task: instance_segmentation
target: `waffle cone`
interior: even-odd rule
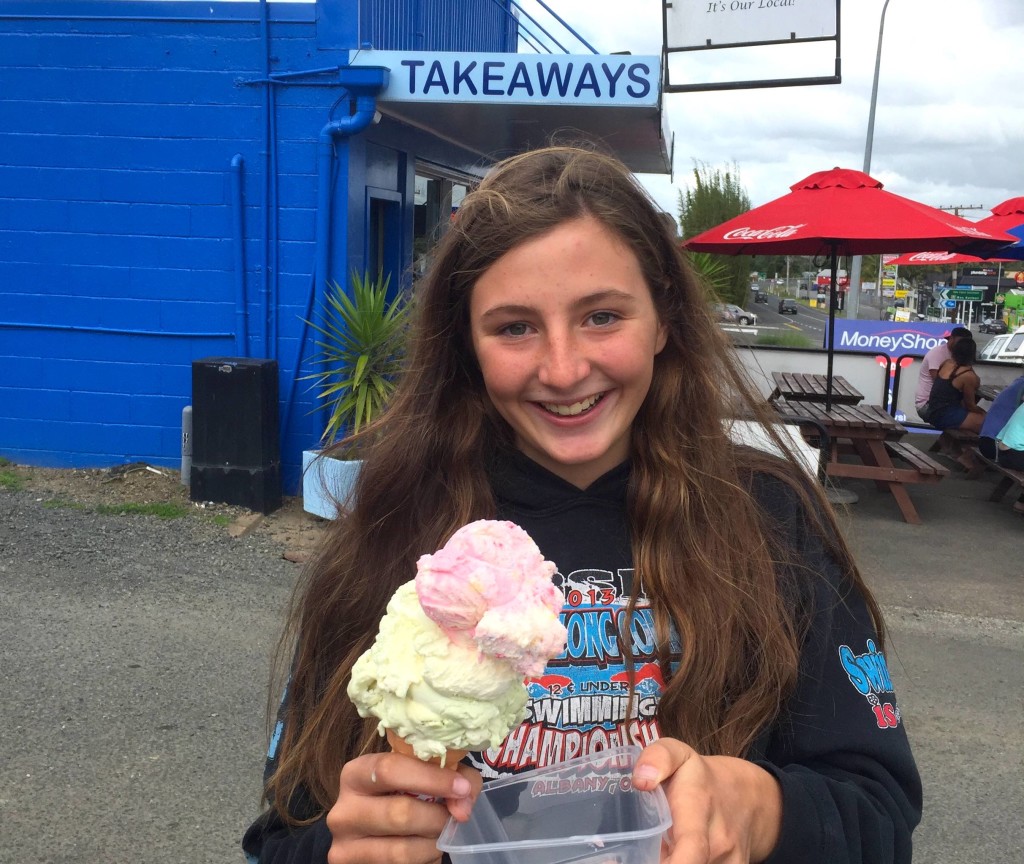
[[[421,760],[452,770],[456,770],[458,765],[467,754],[469,750],[462,750],[448,749],[446,753],[443,765],[440,756],[427,760]],[[391,751],[416,758],[413,747],[407,741],[399,736],[392,729],[386,729],[386,735]]]

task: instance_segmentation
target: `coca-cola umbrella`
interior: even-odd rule
[[[938,266],[966,264],[998,264],[996,285],[1001,284],[1003,264],[1024,259],[1024,197],[1015,197],[1002,202],[991,209],[991,215],[973,223],[984,230],[995,231],[1002,231],[1019,239],[1012,245],[1001,247],[998,251],[991,253],[991,257],[982,258],[957,252],[921,252],[904,254],[889,262],[889,266],[904,266],[925,265]]]
[[[1024,260],[1024,197],[1016,197],[1007,200],[992,208],[992,215],[984,218],[975,223],[980,228],[986,231],[1001,231],[1013,236],[1016,242],[1009,246],[1003,247],[993,254],[995,258],[986,256],[990,260]]]
[[[936,268],[948,266],[955,267],[962,264],[981,265],[997,264],[996,286],[1000,286],[1002,279],[1003,264],[1014,260],[1009,258],[991,258],[985,259],[970,255],[952,252],[919,252],[915,253],[906,253],[886,263],[886,267],[917,266],[930,266]],[[956,285],[956,271],[952,274]]]
[[[1024,260],[1024,197],[1017,197],[1006,200],[990,210],[991,215],[973,223],[979,228],[986,231],[1000,231],[1016,238],[1016,242],[1011,245],[1003,247],[982,257],[952,251],[936,252],[932,251],[901,255],[888,263],[888,266],[921,265],[951,265]]]
[[[940,252],[929,251],[925,252],[906,253],[886,262],[885,267],[910,266],[922,266],[929,265],[934,267],[947,266],[953,266],[961,264],[984,264],[997,261],[1004,262],[1012,260],[1004,257],[987,259],[965,254],[952,252]]]
[[[828,255],[830,263],[829,320],[826,344],[827,358],[826,411],[831,408],[838,257],[842,256],[923,251],[949,251],[969,247],[974,254],[989,253],[1015,242],[1019,238],[999,231],[987,230],[956,215],[883,190],[882,184],[862,171],[839,168],[817,172],[792,186],[790,193],[744,213],[683,242],[688,250],[729,255],[783,254],[817,256]]]

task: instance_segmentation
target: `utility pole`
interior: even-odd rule
[[[951,205],[939,207],[937,209],[945,211],[952,211],[956,216],[960,216],[961,211],[982,211],[986,209],[983,205]]]
[[[962,211],[985,211],[984,205],[949,205],[936,208],[943,211],[951,211],[954,215],[959,217]],[[959,280],[958,268],[956,264],[952,265],[951,281],[952,287],[956,287]]]
[[[890,0],[885,0],[881,13],[871,96],[863,166],[863,171],[866,175],[870,173],[875,117],[880,68],[885,16]],[[856,319],[859,314],[859,307],[862,261],[861,256],[852,256],[851,270],[847,296],[847,307],[845,313],[846,319]],[[879,292],[881,298],[881,286],[878,284]]]

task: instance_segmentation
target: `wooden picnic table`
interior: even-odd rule
[[[773,402],[780,399],[825,403],[826,399],[827,376],[823,374],[801,373],[773,371],[771,375],[774,383],[774,389],[768,399]],[[865,397],[842,376],[833,376],[831,400],[833,404],[857,404]]]
[[[914,524],[920,524],[921,520],[906,487],[910,483],[937,482],[949,473],[946,467],[912,445],[900,441],[908,430],[880,406],[863,403],[854,405],[834,404],[828,412],[821,403],[793,400],[773,402],[775,410],[789,422],[813,421],[824,427],[829,435],[829,457],[826,469],[827,476],[874,480],[877,488],[887,490],[894,498],[905,521]],[[859,461],[841,461],[840,456],[852,456]]]

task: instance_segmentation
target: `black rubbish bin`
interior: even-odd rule
[[[192,362],[192,461],[190,473],[190,498],[195,501],[211,501],[242,506],[266,514],[280,507],[282,493],[278,412],[278,366],[275,360],[226,357],[208,357]]]

